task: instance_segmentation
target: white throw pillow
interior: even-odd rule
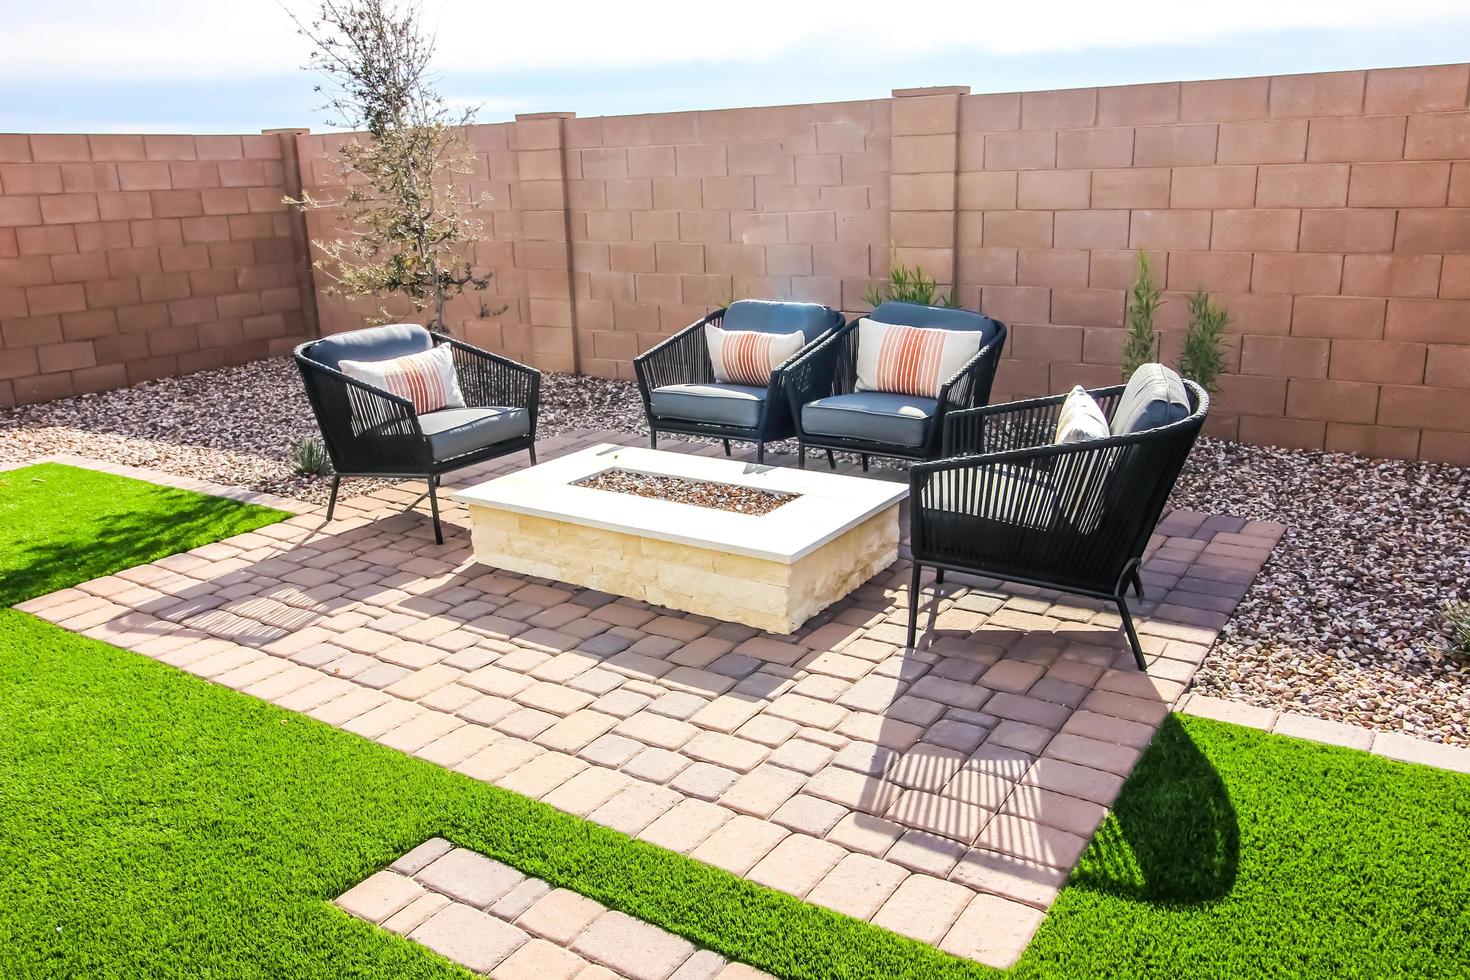
[[[858,323],[858,354],[856,390],[881,392],[937,398],[941,387],[979,352],[984,339],[982,331],[924,328],[880,322],[864,317]]]
[[[341,360],[338,368],[347,376],[412,401],[416,415],[447,408],[465,407],[465,401],[457,379],[450,345],[443,344],[428,350],[387,360],[373,361]]]
[[[803,348],[805,335],[799,331],[790,333],[773,333],[758,331],[725,330],[713,324],[705,324],[707,348],[717,382],[762,387],[768,385],[771,372]]]
[[[1105,438],[1111,434],[1106,416],[1094,398],[1080,386],[1075,386],[1062,403],[1054,436],[1054,444],[1071,444]]]

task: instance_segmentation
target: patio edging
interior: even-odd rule
[[[1186,692],[1173,709],[1180,713],[1239,725],[1271,733],[1319,743],[1357,749],[1381,757],[1462,773],[1470,774],[1470,749],[1431,741],[1402,733],[1384,731],[1246,703]]]

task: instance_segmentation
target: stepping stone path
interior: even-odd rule
[[[401,484],[340,502],[334,522],[294,501],[290,520],[20,604],[37,616],[797,896],[992,966],[1016,961],[1155,730],[1175,703],[1284,529],[1280,525],[1174,511],[1156,529],[1141,573],[1149,598],[1133,604],[1149,670],[1137,671],[1115,615],[1099,602],[955,574],[922,597],[920,647],[904,649],[908,569],[903,559],[787,637],[474,564],[461,506],[445,501],[445,544],[435,545],[418,485]],[[646,961],[682,971],[697,955],[619,915],[540,933],[522,926],[537,904],[510,913],[536,887],[468,852],[451,852],[424,866],[371,878],[341,900],[355,912],[500,977],[591,968],[640,975],[617,950],[650,948]],[[582,432],[541,441],[543,460],[602,442],[636,442],[625,433]],[[461,486],[526,465],[519,456],[453,475]],[[717,455],[719,446],[668,441],[663,447]]]
[[[696,947],[685,939],[575,893],[526,876],[511,867],[435,837],[338,897],[334,903],[350,914],[405,936],[478,973],[493,973],[497,980],[717,980],[756,980],[769,975]]]

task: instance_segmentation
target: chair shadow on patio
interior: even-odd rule
[[[1076,869],[1073,880],[1076,886],[1141,902],[1185,906],[1208,903],[1227,896],[1234,886],[1239,861],[1240,835],[1236,814],[1221,778],[1173,714],[1161,724],[1153,749],[1141,760],[1125,793],[1119,798]]]

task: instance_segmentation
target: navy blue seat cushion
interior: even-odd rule
[[[753,428],[759,425],[768,389],[761,387],[714,383],[699,384],[679,384],[660,387],[650,392],[651,413],[657,418],[676,419],[747,428]]]
[[[806,343],[810,343],[826,331],[840,324],[840,318],[829,308],[820,304],[747,299],[735,301],[727,309],[720,324],[721,329],[788,334],[799,331],[804,335]]]
[[[428,350],[434,345],[433,338],[425,328],[416,324],[391,324],[359,329],[331,335],[309,345],[304,352],[310,359],[337,370],[342,360],[381,361]]]
[[[525,409],[502,407],[444,409],[419,415],[417,420],[430,444],[432,456],[436,462],[443,461],[527,435],[530,429],[529,415]]]
[[[1139,366],[1130,378],[1114,412],[1110,428],[1111,434],[1116,436],[1140,432],[1182,420],[1190,414],[1190,406],[1186,390],[1179,375],[1167,366],[1155,362]]]
[[[864,391],[818,399],[802,406],[802,430],[808,434],[841,437],[907,447],[920,447],[926,444],[930,425],[938,405],[937,399],[909,395]]]
[[[982,347],[990,343],[998,336],[1000,328],[995,320],[977,312],[956,308],[930,306],[891,300],[880,304],[869,314],[869,318],[879,322],[924,328],[969,331],[979,331],[983,334]]]

